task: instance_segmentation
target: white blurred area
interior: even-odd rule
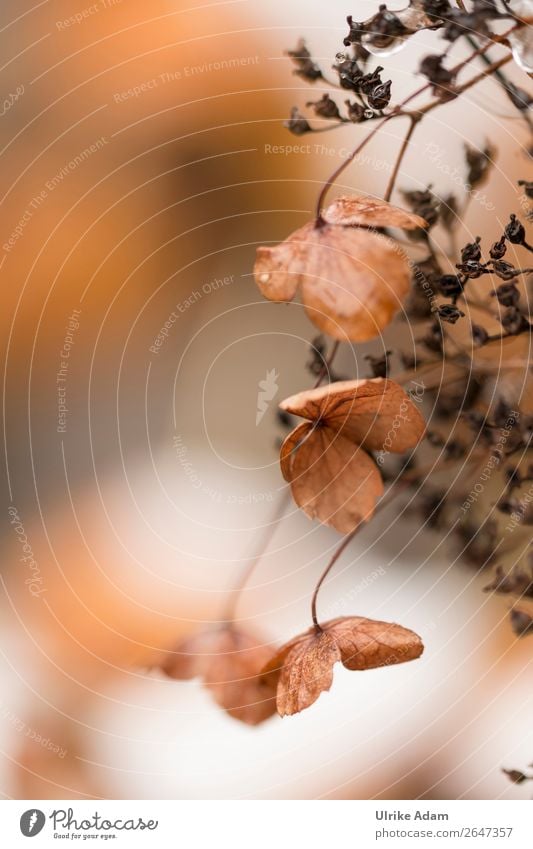
[[[304,366],[315,330],[298,305],[280,306],[263,302],[251,279],[254,245],[279,238],[307,221],[318,188],[360,132],[350,127],[315,137],[330,148],[327,154],[266,159],[263,144],[295,142],[278,124],[292,105],[319,97],[294,76],[282,52],[303,34],[316,59],[329,68],[346,32],[345,15],[366,18],[376,3],[297,3],[229,3],[206,19],[204,10],[157,25],[188,54],[178,63],[258,52],[258,67],[215,82],[206,73],[182,99],[211,97],[214,84],[221,98],[211,124],[236,122],[221,143],[215,131],[193,137],[183,161],[244,148],[234,166],[222,157],[209,170],[171,177],[159,199],[149,196],[147,216],[173,201],[206,191],[167,223],[136,239],[133,227],[143,220],[143,195],[134,196],[108,246],[128,234],[124,273],[117,261],[84,312],[71,422],[61,451],[52,427],[47,438],[48,400],[34,400],[30,427],[39,457],[12,487],[48,590],[40,599],[29,598],[17,575],[16,545],[9,527],[4,540],[8,570],[3,616],[1,747],[5,754],[0,785],[5,797],[218,798],[529,798],[528,786],[512,786],[500,767],[524,768],[533,758],[531,663],[528,639],[517,645],[509,630],[506,603],[482,593],[486,578],[461,565],[448,539],[420,529],[392,508],[354,541],[321,592],[319,607],[325,617],[352,614],[396,621],[420,633],[427,647],[420,661],[359,674],[336,669],[333,689],[303,714],[249,729],[219,711],[197,681],[176,683],[148,667],[182,636],[219,617],[226,593],[254,550],[256,537],[270,520],[285,487],[277,463],[275,402],[311,384]],[[491,182],[484,188],[495,212],[469,204],[462,243],[478,235],[494,241],[516,207],[517,179],[527,179],[525,159],[518,149],[528,138],[498,87],[484,83],[422,124],[401,169],[400,187],[454,190],[443,171],[436,173],[424,152],[431,143],[441,145],[445,164],[462,166],[464,138],[479,148],[488,140],[499,149]],[[239,604],[240,620],[277,644],[309,626],[310,593],[339,536],[307,520],[291,505]],[[171,113],[176,95],[160,91],[155,102],[144,101],[128,119],[145,122],[121,143],[135,152],[195,129],[196,115]],[[409,50],[382,61],[394,80],[394,99],[413,88],[412,68],[436,43],[435,34],[420,33]],[[338,189],[383,194],[388,172],[369,163],[349,168]],[[389,161],[406,128],[393,121],[369,149],[376,162]],[[263,420],[256,426],[258,383],[275,368],[279,388]],[[200,292],[180,315],[157,355],[149,349],[172,309]],[[368,373],[360,351],[343,351],[337,368],[352,377]],[[25,383],[16,396],[22,412],[16,456],[29,453]],[[67,282],[70,287],[101,261],[94,243]],[[159,32],[145,25],[131,35],[139,55],[149,50]],[[121,176],[120,197],[149,177],[151,166]],[[31,739],[29,728],[69,749],[62,759]],[[131,64],[113,84],[101,81],[103,96],[128,86]],[[54,313],[59,329],[74,300],[71,287]],[[189,234],[163,250],[167,259],[144,262],[176,233]],[[55,372],[58,329],[42,356]],[[222,201],[212,186],[234,186],[242,172],[251,185],[227,190]],[[106,133],[128,123],[103,109]],[[63,259],[61,246],[47,269],[51,279]],[[161,3],[153,16],[172,14],[178,4]],[[177,163],[155,159],[154,174]],[[386,338],[371,346],[375,353],[394,343]],[[240,97],[223,99],[223,91],[240,91]],[[268,100],[261,121],[260,90]],[[252,107],[256,122],[243,126]],[[212,284],[231,276],[229,285]]]

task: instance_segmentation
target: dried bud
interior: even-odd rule
[[[439,54],[432,54],[425,57],[421,62],[419,68],[419,72],[425,76],[432,84],[432,90],[434,94],[442,100],[447,100],[452,99],[456,96],[454,92],[450,90],[455,78],[454,74],[442,65],[444,57]]]
[[[482,347],[488,341],[489,335],[485,328],[479,325],[473,324],[471,330],[472,336],[472,340],[475,347]]]
[[[316,115],[328,119],[342,119],[336,103],[326,92],[319,101],[313,102],[313,101],[306,103],[307,107],[312,107]]]
[[[499,260],[505,255],[507,248],[504,235],[502,238],[493,244],[490,250],[490,257],[494,260]]]
[[[482,255],[480,245],[481,239],[478,235],[473,243],[469,243],[462,249],[461,254],[461,259],[463,263],[470,261],[474,261],[476,262],[480,260]]]
[[[389,358],[393,352],[389,351],[385,351],[382,355],[378,356],[368,355],[365,356],[365,360],[369,362],[373,377],[378,378],[387,378],[389,369]]]
[[[471,147],[465,144],[465,156],[468,167],[467,182],[470,188],[475,188],[483,184],[486,180],[496,154],[495,149],[488,145],[481,151]]]
[[[348,100],[346,100],[345,103],[347,110],[349,120],[355,123],[359,123],[367,119],[367,111],[364,106],[356,101],[352,103]]]
[[[460,317],[464,317],[465,313],[460,310],[455,306],[450,304],[441,305],[437,308],[437,312],[440,319],[448,323],[455,324]]]
[[[519,310],[517,307],[509,307],[506,310],[500,320],[502,326],[508,335],[517,335],[528,330],[530,326],[529,323]]]
[[[520,293],[515,284],[503,284],[497,287],[495,291],[490,295],[495,296],[500,304],[505,307],[514,307],[518,305],[520,298]]]
[[[322,78],[322,72],[320,68],[313,60],[304,40],[300,39],[295,49],[287,51],[287,54],[292,60],[296,66],[294,73],[309,82],[314,82],[318,79]]]
[[[446,297],[457,297],[463,292],[463,284],[460,277],[456,275],[444,275],[439,278],[437,283],[439,291]]]
[[[510,613],[511,625],[512,629],[516,636],[520,637],[524,637],[533,633],[533,617],[521,609],[515,608]]]
[[[513,244],[523,245],[525,238],[525,228],[519,220],[514,214],[510,214],[510,223],[505,227],[505,236],[507,240]]]
[[[376,86],[368,95],[368,103],[372,108],[380,111],[387,107],[391,98],[391,89],[392,81],[391,80]]]
[[[284,122],[284,126],[288,129],[295,135],[299,136],[312,131],[312,128],[305,117],[300,112],[296,106],[291,109],[290,118],[288,121]]]
[[[492,269],[495,274],[502,279],[508,281],[518,276],[519,272],[514,266],[507,262],[500,260],[495,260],[492,264]]]

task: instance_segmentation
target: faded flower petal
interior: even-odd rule
[[[383,486],[379,470],[370,456],[360,447],[328,427],[319,427],[309,433],[301,444],[286,460],[284,472],[291,485],[292,495],[297,505],[311,518],[316,518],[322,523],[335,528],[341,533],[348,533],[363,521],[370,519],[374,511],[376,502],[383,492]]]
[[[323,624],[320,630],[313,628],[285,644],[263,668],[262,677],[267,687],[277,687],[276,701],[278,713],[282,716],[295,714],[313,704],[321,693],[331,688],[334,663],[341,661],[349,670],[363,670],[400,663],[418,658],[423,652],[423,644],[420,638],[412,631],[396,624],[367,619],[362,617],[343,617]]]
[[[299,285],[303,303],[310,318],[322,331],[339,340],[365,341],[378,335],[399,309],[410,288],[410,269],[407,257],[397,243],[381,235],[357,228],[331,226],[326,223],[319,226],[312,222],[299,229],[278,246],[258,249],[254,272],[256,283],[264,296],[275,301],[291,301]]]
[[[299,266],[298,259],[294,254],[293,246],[287,242],[283,242],[273,247],[261,247],[257,249],[254,270],[255,280],[263,296],[274,301],[290,301],[295,297],[299,281]]]
[[[303,635],[287,644],[270,662],[263,672],[263,677],[267,685],[277,684],[276,705],[280,716],[292,715],[305,709],[314,703],[322,692],[330,689],[333,678],[333,665],[340,660],[340,652],[334,639],[326,632],[318,632],[314,631],[308,635]]]
[[[361,226],[373,228],[392,227],[407,229],[426,228],[428,225],[424,218],[406,210],[392,205],[386,201],[372,197],[355,195],[339,197],[321,213],[323,219],[330,224],[346,226]]]
[[[281,445],[280,454],[280,466],[284,479],[289,483],[292,479],[292,474],[291,470],[292,464],[292,457],[293,453],[313,429],[313,425],[306,422],[297,426],[294,430],[290,432]]]
[[[200,633],[184,641],[166,658],[161,670],[169,677],[181,680],[199,676],[214,699],[229,715],[249,725],[257,725],[275,713],[274,693],[259,675],[260,671],[272,656],[272,651],[254,636],[233,626],[226,627]]]
[[[414,447],[424,434],[425,422],[418,408],[398,383],[384,377],[360,380],[342,381],[299,393],[284,400],[280,405],[283,410],[313,421],[319,421],[369,450],[388,450],[399,454]]]
[[[343,665],[350,670],[362,670],[401,663],[415,659],[421,655],[423,647],[420,637],[414,632],[399,625],[360,617],[343,617],[328,623],[328,632],[334,636],[340,651]]]

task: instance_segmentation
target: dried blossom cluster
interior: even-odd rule
[[[260,292],[272,302],[287,302],[299,297],[309,318],[322,334],[313,341],[308,367],[317,382],[280,403],[279,423],[288,432],[280,446],[280,468],[296,504],[309,517],[345,535],[314,590],[311,606],[312,628],[278,648],[235,624],[234,607],[222,625],[203,631],[181,643],[163,661],[162,670],[173,679],[200,678],[217,703],[233,717],[254,726],[276,713],[289,716],[309,707],[331,686],[335,663],[360,671],[414,660],[423,653],[422,638],[404,626],[353,616],[320,623],[316,607],[319,588],[340,554],[385,500],[408,492],[411,510],[432,529],[452,528],[463,555],[480,569],[494,569],[485,590],[512,599],[510,622],[517,638],[533,632],[533,552],[527,549],[510,563],[504,556],[514,530],[533,525],[533,462],[527,458],[533,436],[533,405],[523,402],[533,387],[530,376],[532,247],[526,228],[533,218],[533,182],[519,180],[520,213],[512,215],[491,245],[476,237],[457,250],[462,216],[473,193],[486,182],[497,153],[491,143],[480,149],[465,145],[465,193],[438,197],[430,186],[422,190],[396,186],[401,161],[421,120],[491,74],[523,121],[531,143],[530,93],[511,82],[500,68],[512,58],[527,71],[532,49],[533,16],[496,0],[479,0],[453,5],[447,0],[412,0],[405,9],[390,11],[385,4],[366,22],[348,18],[349,31],[333,66],[336,90],[350,93],[343,110],[327,91],[307,105],[315,117],[332,126],[373,121],[373,127],[324,185],[317,200],[316,215],[281,243],[258,247],[253,275]],[[383,199],[358,193],[324,202],[336,179],[383,125],[394,118],[408,118],[409,128]],[[419,30],[439,31],[447,49],[423,58],[418,70],[427,82],[403,101],[391,107],[394,86],[380,65],[371,68],[373,55],[387,56],[404,46]],[[392,322],[409,323],[415,344],[364,356],[371,374],[337,377],[332,364],[340,342],[362,343],[380,336]],[[299,77],[312,85],[332,85],[302,39],[288,54]],[[294,106],[287,127],[298,135],[315,131],[310,121]],[[419,400],[403,388],[422,376],[430,427],[426,427]],[[492,476],[500,494],[489,518],[482,494]],[[450,58],[451,45],[460,40],[471,47],[471,55],[454,65]],[[451,244],[448,252],[437,248],[433,231],[442,226]],[[464,80],[465,70],[477,60],[484,71]],[[388,202],[397,187],[406,209]],[[488,51],[497,46],[505,55],[493,62]],[[419,108],[411,102],[424,93],[430,99]],[[509,27],[504,34],[492,30],[502,20]],[[526,775],[508,772],[513,781],[528,779]]]

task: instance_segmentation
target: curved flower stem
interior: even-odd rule
[[[254,556],[246,565],[237,582],[231,591],[223,621],[230,626],[235,620],[236,609],[240,596],[252,574],[264,555],[278,528],[282,517],[290,501],[290,490],[288,486],[275,511],[271,521],[265,528]],[[340,344],[337,339],[333,345],[329,356],[325,362],[313,388],[317,388],[321,383],[330,370]]]
[[[290,490],[287,488],[277,506],[271,521],[264,528],[255,554],[249,562],[245,566],[237,582],[231,591],[230,596],[223,619],[225,623],[230,624],[235,621],[236,608],[241,594],[253,572],[265,553],[267,548],[280,524],[280,521],[289,503]]]
[[[317,615],[317,598],[322,585],[332,568],[351,541],[366,522],[363,520],[357,524],[355,528],[346,535],[334,552],[327,565],[320,577],[315,587],[311,602],[311,613],[314,628],[317,633],[322,631]],[[386,506],[409,485],[413,481],[401,479],[392,485],[380,500],[374,512],[374,515]]]
[[[332,349],[329,356],[322,367],[322,368],[313,387],[314,388],[318,388],[322,382],[325,376],[330,373],[331,367],[334,359],[336,355],[340,344],[340,340],[336,340],[333,345]]]
[[[347,535],[343,539],[341,543],[336,549],[317,583],[312,597],[311,606],[311,614],[314,627],[316,632],[321,632],[322,629],[318,621],[316,608],[318,593],[324,581],[332,568],[340,556],[359,530],[361,522]]]
[[[394,188],[401,164],[415,129],[420,119],[421,118],[415,114],[409,115],[410,122],[408,130],[403,141],[384,195],[384,200],[388,202],[390,199]]]

